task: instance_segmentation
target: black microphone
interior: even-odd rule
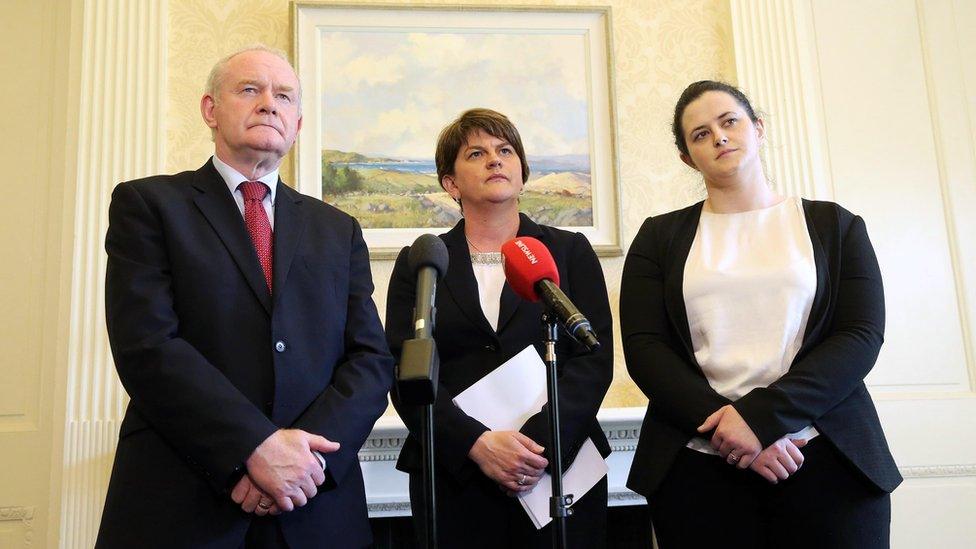
[[[501,250],[504,260],[504,270],[507,280],[515,293],[524,299],[535,302],[541,299],[552,312],[556,314],[569,334],[591,351],[601,346],[588,320],[562,291],[559,287],[559,274],[553,258],[547,247],[537,239],[530,237],[518,237],[503,244]]]
[[[548,279],[543,279],[536,283],[536,288],[542,299],[546,304],[557,316],[562,322],[568,333],[590,351],[598,349],[600,344],[589,321],[555,283]]]
[[[435,301],[437,281],[441,279],[448,270],[449,258],[447,248],[439,237],[429,234],[423,234],[415,240],[408,253],[408,266],[416,278],[416,297],[413,317],[414,339],[404,340],[398,370],[398,390],[401,401],[411,405],[424,405],[432,403],[436,397],[436,391],[439,363],[436,345],[432,337],[436,315]]]
[[[408,266],[417,279],[416,288],[416,297],[414,313],[414,322],[415,338],[432,338],[435,311],[434,303],[435,299],[437,282],[446,274],[449,262],[449,257],[447,249],[443,241],[437,236],[430,234],[423,234],[415,240],[408,254]]]

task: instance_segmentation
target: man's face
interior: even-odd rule
[[[279,57],[265,51],[246,51],[229,60],[217,84],[216,97],[204,96],[201,103],[201,110],[207,125],[214,130],[214,139],[218,155],[227,162],[244,164],[273,161],[276,165],[292,146],[301,127],[299,81],[291,67]]]

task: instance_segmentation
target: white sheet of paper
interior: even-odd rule
[[[455,397],[453,402],[468,415],[476,419],[492,430],[518,430],[528,418],[539,412],[547,401],[545,365],[533,346],[530,345]]]
[[[476,419],[492,430],[519,430],[528,418],[539,412],[547,401],[545,366],[534,347],[530,345],[454,398],[453,402],[467,414]],[[563,490],[565,494],[574,494],[574,503],[608,473],[608,467],[591,439],[586,439],[575,460],[563,474]],[[549,515],[549,499],[551,495],[551,475],[545,474],[531,491],[519,496],[520,503],[538,530],[553,520]]]
[[[563,473],[563,494],[573,494],[573,504],[577,501],[608,473],[608,466],[592,441],[589,437],[582,446],[572,464]],[[538,530],[553,520],[549,515],[549,500],[552,494],[552,482],[550,474],[545,474],[531,491],[519,495],[520,502]]]

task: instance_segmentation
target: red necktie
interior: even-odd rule
[[[267,214],[263,205],[263,200],[269,191],[267,185],[259,181],[247,181],[240,184],[239,188],[243,194],[245,206],[244,211],[245,223],[253,243],[265,277],[269,292],[272,288],[272,270],[273,260],[272,229]]]

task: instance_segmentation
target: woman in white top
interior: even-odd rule
[[[689,207],[646,220],[631,246],[623,272],[620,305],[624,349],[629,372],[650,400],[628,485],[648,498],[656,536],[661,547],[886,547],[889,539],[890,493],[901,481],[863,381],[876,359],[884,334],[884,302],[879,268],[862,220],[834,203],[780,196],[768,186],[759,153],[765,137],[764,125],[741,90],[720,82],[702,81],[688,86],[675,107],[673,132],[682,161],[703,175],[708,199]]]
[[[518,131],[506,116],[488,109],[474,109],[464,112],[441,131],[435,156],[439,182],[462,209],[463,217],[454,228],[441,236],[449,252],[448,272],[437,287],[435,337],[440,359],[439,382],[434,411],[437,530],[440,547],[490,548],[551,546],[551,525],[537,530],[514,495],[534,489],[551,460],[547,415],[548,405],[527,420],[518,431],[493,431],[454,405],[451,399],[528,346],[543,349],[542,304],[521,300],[505,281],[500,252],[502,244],[518,235],[536,237],[551,251],[559,272],[560,286],[591,323],[602,346],[592,353],[563,335],[558,342],[562,464],[567,467],[588,438],[606,458],[611,449],[595,416],[613,378],[612,323],[603,273],[593,249],[583,235],[535,223],[519,210],[519,197],[530,171]],[[412,311],[415,301],[415,279],[407,264],[408,248],[399,255],[390,281],[385,328],[392,354],[399,360],[403,341],[413,336]],[[597,549],[606,545],[607,486],[605,479],[578,498],[566,523],[571,546]],[[410,494],[418,535],[423,528],[422,455],[419,443],[420,409],[402,404],[394,391],[393,402],[410,431],[396,466],[410,474]]]

